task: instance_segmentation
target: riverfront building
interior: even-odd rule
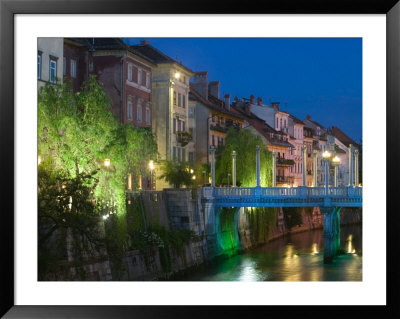
[[[182,64],[161,52],[146,41],[142,41],[139,45],[133,45],[129,47],[154,62],[155,66],[152,72],[152,80],[153,112],[154,116],[152,124],[152,128],[157,138],[158,152],[160,156],[159,160],[170,160],[187,161],[193,157],[194,150],[193,137],[189,131],[188,94],[189,96],[189,80],[194,74],[191,70]],[[155,173],[157,182],[156,189],[170,188],[170,185],[163,180],[157,178],[161,173],[160,168],[156,166]]]
[[[230,95],[226,93],[224,101],[220,97],[220,82],[216,81],[208,83],[208,72],[204,71],[195,73],[194,80],[190,85],[189,104],[189,119],[194,117],[193,125],[195,148],[195,163],[197,168],[202,164],[211,163],[211,156],[209,150],[212,145],[216,148],[225,146],[227,131],[231,128],[239,129],[243,127],[244,120],[242,115],[238,111],[231,107],[230,99]]]
[[[54,84],[58,83],[62,83],[63,77],[63,38],[40,37],[37,41],[37,78],[38,90],[47,83],[50,83]]]

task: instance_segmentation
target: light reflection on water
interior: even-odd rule
[[[362,281],[362,229],[361,224],[341,227],[341,248],[344,253],[336,258],[332,264],[323,265],[323,229],[294,234],[274,240],[249,252],[237,255],[192,274],[172,279],[173,280],[198,281]]]

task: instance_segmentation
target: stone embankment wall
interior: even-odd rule
[[[160,250],[156,247],[150,249],[145,253],[138,250],[129,250],[123,258],[123,274],[120,279],[136,281],[145,280],[167,279],[174,274],[196,267],[220,255],[230,255],[233,254],[219,249],[218,245],[217,236],[205,236],[205,217],[203,204],[198,192],[187,189],[166,189],[162,191],[153,191],[141,193],[141,198],[147,223],[155,222],[170,230],[192,230],[198,238],[184,245],[183,250],[180,254],[171,246],[169,250],[171,269],[168,273],[164,271],[161,261]],[[306,231],[323,227],[323,216],[318,206],[311,209],[300,209],[296,212],[301,215],[301,222],[288,228],[286,209],[279,208],[275,224],[269,230],[264,243],[290,233]],[[235,253],[239,250],[248,250],[256,245],[252,239],[252,231],[247,208],[240,208],[237,227],[239,243]],[[349,209],[343,208],[341,212],[341,224],[361,223],[362,218],[361,209]],[[110,280],[108,270],[100,270],[103,266],[99,264],[94,266],[87,266],[92,268],[93,278],[100,278],[100,280]],[[263,244],[259,240],[256,244]]]

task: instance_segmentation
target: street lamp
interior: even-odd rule
[[[341,162],[339,157],[337,156],[336,156],[332,159],[332,163],[334,167],[334,187],[338,187],[338,166],[340,165],[340,161]]]
[[[109,167],[111,164],[111,163],[110,159],[106,158],[105,160],[104,158],[104,165],[105,167]]]
[[[330,152],[326,150],[322,155],[325,163],[325,193],[326,197],[328,195],[329,181],[329,160],[331,156],[331,154]]]
[[[154,164],[153,160],[150,160],[149,163],[149,168],[151,172],[151,181],[150,185],[151,183],[150,187],[151,185],[151,190],[153,190],[153,176]]]

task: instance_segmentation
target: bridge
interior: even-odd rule
[[[329,187],[326,189],[323,187],[294,187],[290,188],[284,187],[223,187],[213,188],[203,188],[203,198],[212,198],[215,206],[222,207],[314,207],[318,206],[331,207],[337,206],[344,207],[362,207],[362,187]]]
[[[320,207],[323,214],[324,248],[324,263],[330,263],[338,255],[340,248],[340,212],[342,207],[362,207],[362,187],[295,187],[291,188],[283,187],[204,187],[202,190],[202,199],[206,223],[206,235],[221,245],[219,216],[223,207],[234,207],[238,208],[245,207]],[[234,222],[235,236],[238,237],[238,221],[239,209],[235,212]]]

